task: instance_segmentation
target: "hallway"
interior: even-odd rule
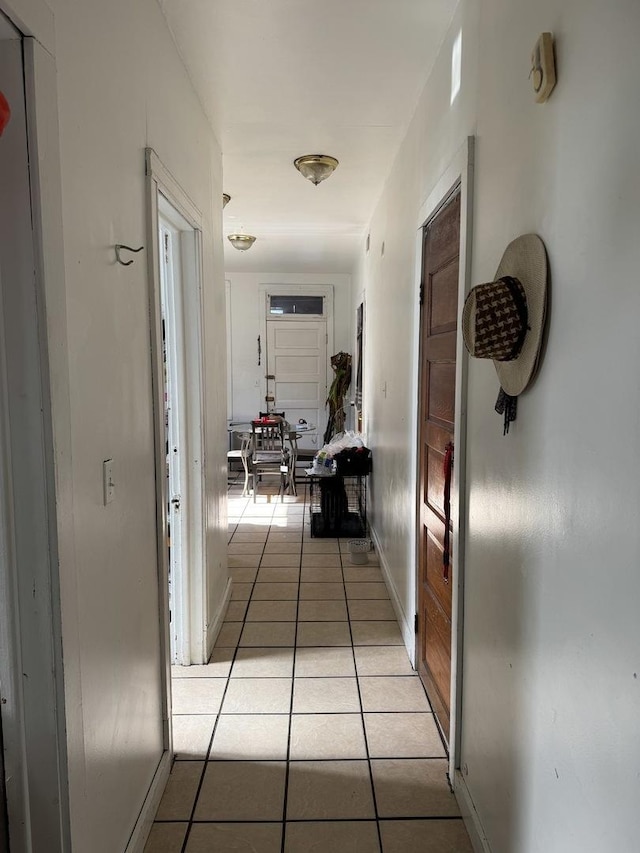
[[[247,850],[257,853],[300,853],[307,851],[342,853],[396,853],[412,850],[427,853],[470,853],[471,847],[454,798],[448,788],[445,752],[420,681],[410,666],[375,555],[369,554],[369,566],[351,566],[345,540],[310,538],[303,487],[298,498],[259,497],[257,505],[234,484],[229,491],[229,563],[234,582],[231,602],[209,666],[174,668],[173,695],[175,764],[144,853],[203,853]]]

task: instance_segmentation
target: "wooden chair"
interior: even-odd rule
[[[296,464],[298,456],[298,447],[297,440],[302,436],[294,429],[289,428],[287,431],[287,437],[289,445],[289,461],[288,486],[289,494],[293,495],[297,495],[297,491],[295,479],[296,471]]]
[[[255,503],[258,490],[258,483],[265,477],[277,476],[280,480],[279,494],[284,501],[284,490],[288,482],[290,453],[285,444],[285,429],[288,430],[288,426],[284,420],[279,420],[274,423],[267,424],[256,421],[252,422],[252,451],[250,468],[253,479],[253,499]]]

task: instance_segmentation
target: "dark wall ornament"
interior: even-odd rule
[[[11,115],[11,111],[10,106],[4,94],[0,91],[0,137],[9,122]]]

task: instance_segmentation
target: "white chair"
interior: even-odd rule
[[[252,433],[246,432],[240,435],[241,441],[241,445],[240,449],[229,450],[227,453],[228,464],[233,460],[237,459],[241,460],[244,472],[244,483],[242,495],[244,497],[249,495],[249,480],[254,476],[251,470],[251,459],[253,447],[253,437]],[[255,494],[255,485],[253,488]]]

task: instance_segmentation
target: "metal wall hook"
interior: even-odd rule
[[[115,244],[115,250],[117,262],[121,264],[127,266],[132,264],[134,259],[127,261],[123,261],[120,256],[120,250],[125,250],[133,253],[137,253],[143,250],[144,246],[142,246],[136,249],[122,244]]]

